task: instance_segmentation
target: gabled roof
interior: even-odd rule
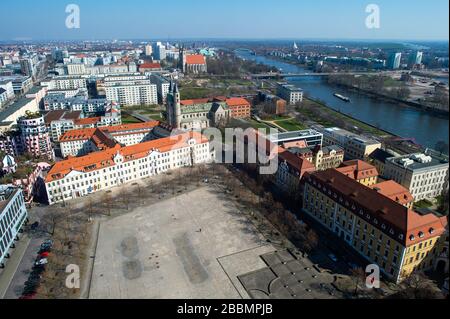
[[[140,71],[142,69],[162,69],[161,64],[157,63],[143,63],[145,64],[141,64],[139,67]]]
[[[403,205],[408,204],[414,201],[414,199],[408,189],[392,180],[388,180],[390,181],[386,181],[370,186],[370,187],[378,192],[383,195]]]
[[[247,100],[243,98],[238,98],[234,97],[232,98],[228,98],[224,101],[229,105],[227,106],[237,106],[246,105],[250,106],[250,104]]]
[[[186,58],[186,63],[189,64],[194,65],[199,64],[201,65],[206,64],[206,60],[204,56],[202,55],[197,54],[195,55],[187,55]]]
[[[405,245],[415,244],[419,242],[443,233],[447,224],[446,218],[440,218],[432,214],[423,216],[413,211],[370,188],[363,185],[334,169],[330,169],[325,171],[312,173],[306,175],[305,181],[324,192],[330,191],[331,196],[336,195],[334,200],[345,206],[361,218],[389,235],[393,238]],[[409,238],[412,234],[415,238],[413,241]],[[419,232],[423,232],[424,236],[420,237]],[[432,227],[433,229],[432,233],[429,232]]]
[[[372,165],[363,161],[359,160],[353,160],[347,161],[342,163],[341,167],[337,168],[338,171],[345,175],[354,179],[359,180],[368,178],[373,177],[378,177],[379,174],[376,168]]]
[[[137,123],[120,125],[114,126],[100,128],[102,129],[102,131],[113,134],[118,132],[129,131],[138,130],[140,131],[144,129],[151,129],[161,124],[161,122],[157,121],[151,121],[147,122]]]
[[[117,154],[123,155],[125,162],[145,157],[152,151],[166,152],[172,150],[187,147],[189,140],[194,139],[197,144],[208,143],[208,139],[198,132],[189,132],[183,134],[146,142],[130,146],[122,147],[118,144],[111,148],[80,157],[71,158],[54,164],[47,175],[46,183],[61,179],[73,171],[88,172],[115,165],[114,159]]]

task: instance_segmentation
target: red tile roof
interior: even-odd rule
[[[66,132],[60,137],[59,141],[62,142],[78,141],[91,139],[97,129],[95,128],[86,128],[88,129],[83,129],[71,130]]]
[[[124,162],[137,159],[147,156],[152,150],[157,150],[160,152],[165,152],[176,149],[188,147],[188,140],[195,139],[198,144],[209,142],[208,139],[198,132],[189,132],[183,134],[146,142],[130,146],[122,147],[118,144],[111,148],[81,157],[71,158],[54,164],[47,175],[46,182],[50,182],[63,178],[73,170],[77,171],[86,172],[93,171],[114,165],[114,158],[116,154],[120,154],[125,158]]]
[[[382,182],[369,187],[377,191],[381,194],[403,205],[405,205],[413,202],[415,200],[411,194],[408,189],[392,180]]]
[[[101,121],[101,118],[99,117],[92,117],[88,118],[76,119],[74,122],[75,125],[93,125]]]
[[[161,122],[157,121],[151,121],[147,122],[137,123],[121,125],[106,127],[101,128],[104,132],[111,133],[115,133],[125,131],[139,130],[146,129],[151,129],[161,124]]]
[[[139,66],[139,70],[154,69],[160,69],[162,68],[160,64],[158,63],[144,63]]]
[[[201,64],[206,64],[206,60],[204,56],[202,55],[187,55],[186,58],[186,63],[189,64],[193,65],[198,64],[203,65]]]
[[[334,169],[330,169],[325,171],[305,175],[305,182],[329,196],[328,190],[337,196],[332,199],[351,210],[362,219],[374,226],[406,246],[420,242],[429,238],[442,234],[445,230],[447,223],[446,217],[441,218],[431,214],[422,216],[372,189],[363,185]],[[414,236],[414,240],[409,239],[412,234]],[[433,227],[432,234],[429,230]],[[419,233],[424,233],[422,238]]]
[[[226,101],[227,105],[231,107],[233,106],[237,106],[246,105],[250,106],[250,104],[246,99],[242,98],[228,98],[224,101]]]
[[[376,168],[372,165],[363,161],[359,160],[353,160],[347,161],[342,163],[341,167],[336,170],[354,179],[359,180],[368,178],[373,177],[378,177],[378,172]]]

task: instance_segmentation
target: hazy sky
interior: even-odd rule
[[[2,2],[0,16],[0,40],[25,39],[39,40],[44,39],[125,39],[210,38],[274,38],[373,39],[446,40],[449,36],[449,0],[367,0],[207,0],[67,0],[11,0]],[[72,3],[79,5],[81,13],[81,29],[67,29],[64,24],[67,16],[65,6]],[[365,10],[367,5],[373,3],[379,5],[381,12],[381,29],[368,29],[365,25],[367,14]]]

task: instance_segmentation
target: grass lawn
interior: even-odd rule
[[[307,127],[298,122],[298,121],[294,119],[291,119],[287,120],[275,121],[276,124],[288,131],[297,131],[306,129]]]
[[[183,87],[181,88],[180,89],[180,93],[181,97],[183,100],[188,99],[199,99],[207,97],[211,95],[221,95],[224,93],[221,91],[225,91],[227,90],[217,89],[202,88],[198,87],[197,88],[187,87]]]
[[[126,113],[122,113],[122,123],[125,124],[129,124],[142,123],[142,121]]]
[[[433,205],[434,204],[427,200],[421,200],[421,201],[414,203],[414,208],[416,209],[431,208]]]

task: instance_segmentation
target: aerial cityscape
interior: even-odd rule
[[[449,81],[448,0],[436,0],[431,4],[417,1],[330,1],[235,1],[175,0],[165,4],[152,1],[37,1],[21,0],[2,4],[0,23],[0,299],[105,299],[234,300],[253,301],[313,299],[447,299],[449,286]],[[247,307],[230,304],[223,313],[265,315],[275,310],[266,302]],[[205,306],[194,307],[182,302],[177,313],[211,316],[221,310]]]

